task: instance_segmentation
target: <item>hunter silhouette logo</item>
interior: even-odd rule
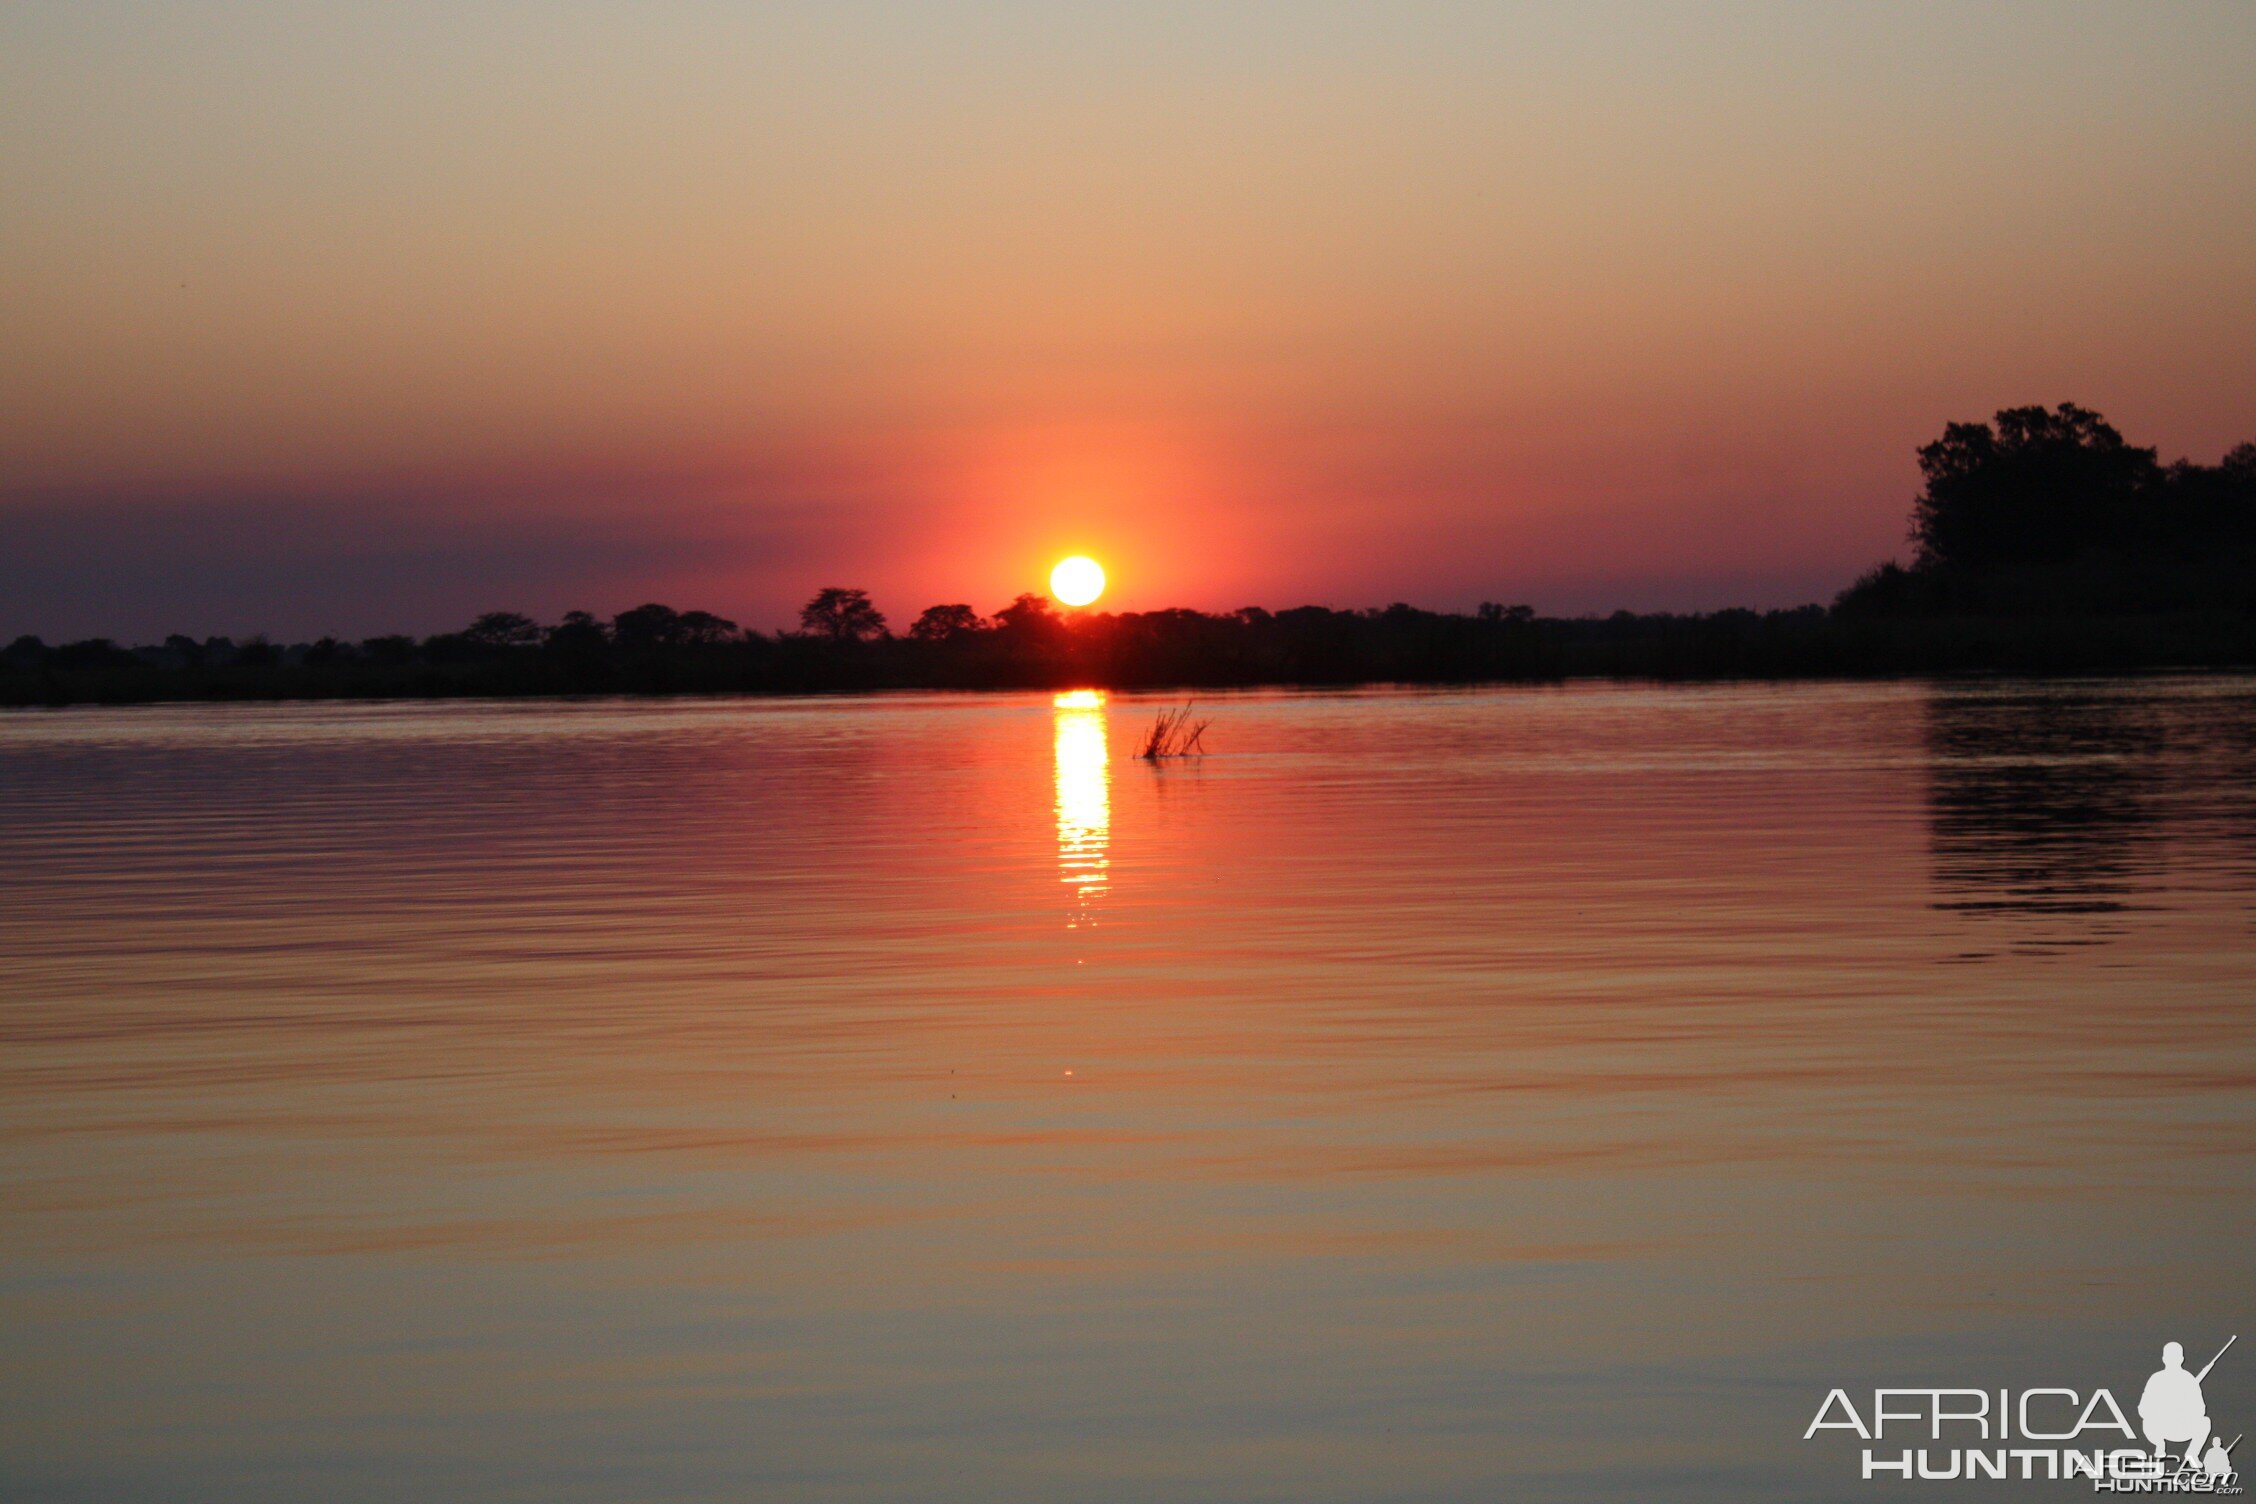
[[[2026,1389],[1886,1388],[1873,1390],[1870,1412],[1862,1412],[1844,1389],[1831,1389],[1804,1434],[1806,1441],[1825,1431],[1851,1431],[1868,1443],[1902,1439],[1915,1429],[1921,1441],[1948,1444],[1894,1449],[1869,1445],[1861,1451],[1862,1478],[2088,1480],[2102,1492],[2241,1494],[2232,1457],[2242,1437],[2223,1443],[2213,1426],[2203,1385],[2238,1338],[2234,1334],[2199,1371],[2187,1371],[2183,1345],[2171,1340],[2161,1347],[2162,1366],[2147,1379],[2138,1401],[2136,1428],[2108,1389],[2048,1387]],[[2143,1437],[2152,1452],[2131,1445]]]
[[[2199,1466],[2202,1444],[2210,1438],[2211,1427],[2202,1392],[2202,1382],[2237,1339],[2237,1333],[2197,1375],[2186,1373],[2182,1345],[2174,1340],[2165,1344],[2162,1353],[2164,1367],[2148,1378],[2138,1409],[2145,1438],[2154,1445],[2157,1459],[2165,1456],[2171,1444],[2184,1443],[2186,1467]]]

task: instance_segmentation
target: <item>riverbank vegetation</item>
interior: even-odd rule
[[[0,650],[0,704],[22,706],[169,700],[830,692],[890,689],[1120,688],[1536,681],[1582,676],[1677,678],[1850,676],[1946,672],[2093,672],[2256,665],[2256,443],[2238,446],[2217,466],[2160,462],[2154,449],[2130,446],[2097,413],[2068,405],[2002,410],[1992,423],[1954,423],[1919,453],[1925,484],[1911,511],[1911,562],[1877,565],[1826,607],[1544,619],[1527,605],[1485,604],[1472,614],[1386,608],[1066,613],[1041,596],[1025,594],[990,617],[961,602],[928,606],[899,634],[863,590],[827,586],[807,602],[796,630],[762,634],[706,611],[647,604],[605,620],[577,611],[546,625],[514,612],[489,612],[455,633],[286,644],[180,636],[131,648],[101,638],[52,646],[27,636]]]

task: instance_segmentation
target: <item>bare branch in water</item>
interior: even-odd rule
[[[1154,760],[1203,755],[1202,735],[1211,723],[1208,719],[1191,720],[1192,702],[1162,710],[1148,731],[1136,755],[1139,759]]]

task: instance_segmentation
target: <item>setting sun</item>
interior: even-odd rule
[[[1086,606],[1100,597],[1106,587],[1106,578],[1102,567],[1090,557],[1076,555],[1060,561],[1049,576],[1052,597],[1069,607]]]

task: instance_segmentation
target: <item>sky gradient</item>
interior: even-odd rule
[[[2208,462],[2256,432],[2256,6],[1086,5],[987,2],[946,6],[295,6],[18,4],[0,23],[0,636],[429,632],[489,609],[614,611],[654,598],[773,628],[821,584],[865,585],[900,626],[934,601],[999,607],[1072,551],[1106,563],[1114,608],[1530,602],[1551,613],[1821,600],[1901,544],[1918,443],[2003,405],[2071,400],[2105,411],[2133,440]]]

